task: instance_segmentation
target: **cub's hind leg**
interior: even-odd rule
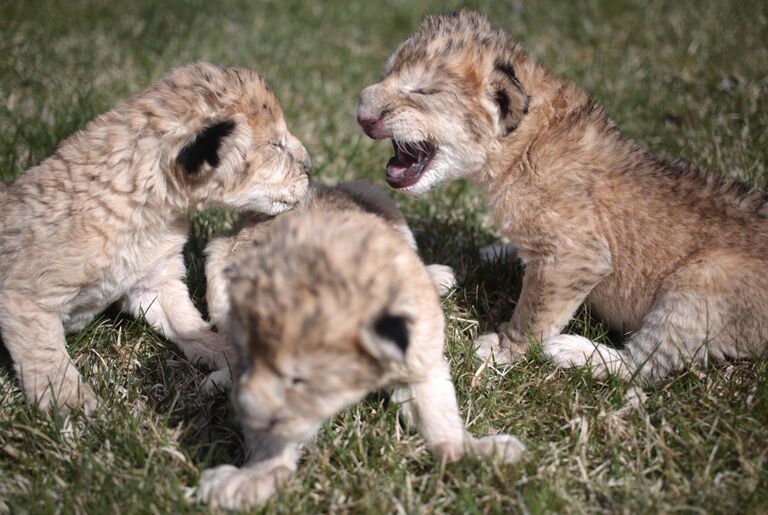
[[[763,349],[768,336],[766,317],[768,313],[768,280],[753,272],[760,269],[760,262],[720,253],[699,258],[670,276],[661,287],[651,308],[644,318],[640,329],[628,338],[623,351],[592,342],[582,336],[560,335],[545,339],[542,345],[543,350],[558,367],[591,366],[597,378],[613,374],[627,380],[635,376],[645,383],[657,382],[688,365],[706,366],[710,360],[719,361],[726,357],[754,357]]]
[[[541,346],[543,351],[559,368],[590,367],[595,377],[602,379],[614,374],[627,382],[635,375],[643,383],[654,383],[688,364],[707,364],[711,344],[716,344],[719,330],[718,324],[712,324],[707,315],[710,304],[704,299],[697,299],[681,292],[667,292],[658,298],[644,319],[641,328],[627,339],[624,349],[619,350],[606,345],[597,343],[579,335],[560,335],[545,339]]]
[[[641,367],[642,376],[658,382],[673,372],[692,364],[700,367],[729,358],[754,358],[764,352],[768,336],[768,278],[765,273],[767,261],[725,251],[712,251],[696,258],[668,278],[657,296],[653,309],[644,319],[642,329],[630,339],[627,348],[636,367]]]
[[[25,394],[30,401],[37,402],[40,409],[65,411],[69,408],[82,409],[88,414],[94,412],[98,401],[90,386],[84,382],[80,374],[67,353],[64,329],[60,317],[55,314],[42,310],[35,302],[3,295],[0,301],[0,331],[4,342],[14,362],[14,366]]]

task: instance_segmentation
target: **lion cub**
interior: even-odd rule
[[[65,349],[65,332],[78,331],[115,300],[135,316],[143,315],[151,326],[178,345],[188,359],[218,368],[226,365],[225,345],[194,308],[183,280],[185,271],[181,250],[187,238],[187,213],[213,206],[275,214],[290,208],[307,193],[309,162],[305,149],[287,130],[279,104],[263,79],[250,70],[199,63],[177,68],[142,93],[96,119],[62,143],[54,154],[0,191],[0,263],[0,333],[12,357],[25,394],[42,408],[83,408],[90,413],[98,402],[90,387],[83,380]]]
[[[414,251],[411,235],[391,200],[367,184],[359,182],[313,192],[305,206],[276,218],[256,232],[246,229],[255,243],[238,243],[234,269],[229,271],[229,300],[231,306],[225,326],[240,354],[232,399],[244,425],[249,458],[243,469],[225,465],[204,472],[198,491],[198,498],[231,509],[265,502],[296,469],[300,444],[310,438],[328,418],[377,389],[396,388],[396,397],[408,407],[430,449],[444,460],[457,460],[466,452],[487,457],[496,453],[506,463],[518,459],[524,447],[513,436],[501,435],[476,439],[465,433],[444,353],[444,320],[434,279]],[[209,258],[222,249],[209,250]]]
[[[529,335],[541,341],[543,350],[561,367],[591,365],[598,376],[614,372],[627,380],[635,374],[645,381],[656,381],[689,363],[705,364],[709,359],[753,357],[765,351],[768,329],[768,199],[765,193],[682,162],[659,159],[622,135],[600,106],[572,83],[557,78],[531,60],[505,32],[492,29],[484,16],[465,11],[458,14],[427,17],[419,31],[399,46],[386,65],[382,81],[362,91],[357,119],[370,138],[392,138],[396,154],[387,165],[387,182],[393,187],[416,195],[452,178],[467,177],[483,190],[500,228],[515,246],[526,267],[523,288],[511,321],[500,328],[501,334],[480,337],[478,355],[506,363],[523,355],[529,347]],[[580,336],[559,334],[585,299],[612,328],[631,333],[623,351],[597,344]]]
[[[211,323],[222,333],[226,333],[226,322],[230,311],[229,284],[225,271],[243,252],[253,241],[264,238],[274,221],[273,217],[258,213],[249,213],[229,235],[215,238],[208,244],[205,250],[206,257],[205,266],[207,285],[206,299]],[[418,251],[415,239],[404,217],[394,201],[383,191],[365,179],[361,179],[340,184],[334,187],[317,184],[312,184],[307,195],[295,208],[303,211],[323,208],[355,211],[372,213],[382,218],[395,230],[414,251]],[[451,268],[443,265],[433,264],[426,267],[440,296],[447,294],[456,282]]]

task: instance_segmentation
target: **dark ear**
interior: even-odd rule
[[[187,174],[194,174],[198,172],[206,161],[211,167],[217,167],[220,161],[219,150],[221,145],[222,139],[232,133],[235,127],[235,123],[231,120],[227,120],[207,126],[203,129],[188,143],[182,148],[177,157],[177,162]]]
[[[528,111],[529,98],[516,76],[512,65],[505,62],[497,61],[494,65],[490,82],[492,99],[498,108],[498,136],[505,136],[515,130]]]
[[[408,327],[409,319],[404,316],[384,313],[375,319],[371,326],[361,338],[361,343],[364,349],[372,356],[380,361],[404,361],[409,344],[409,332]]]

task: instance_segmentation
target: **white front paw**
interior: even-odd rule
[[[202,365],[212,370],[217,370],[230,367],[233,363],[234,349],[224,334],[208,330],[197,335],[195,339],[187,344],[188,350],[185,350],[185,356],[189,351],[188,358],[197,365]]]
[[[558,368],[584,367],[589,361],[590,356],[596,351],[596,346],[592,341],[582,336],[563,334],[547,338],[543,341],[541,347],[544,354],[548,356]]]
[[[434,285],[440,297],[443,297],[449,293],[451,289],[456,286],[456,280],[454,272],[452,268],[446,265],[433,264],[426,267]]]
[[[631,378],[633,368],[626,361],[626,357],[618,350],[605,345],[595,343],[584,337],[576,335],[558,335],[545,339],[542,343],[542,350],[558,368],[591,367],[593,376],[599,379],[603,379],[609,375],[617,375],[626,380]]]
[[[498,460],[503,463],[513,463],[518,461],[522,456],[526,449],[524,444],[515,437],[511,435],[503,434],[470,439],[470,448],[475,456],[490,457]]]
[[[203,473],[196,494],[198,501],[217,507],[229,510],[245,509],[266,503],[283,483],[292,475],[292,471],[286,467],[279,466],[268,471],[256,468],[240,468],[230,465],[223,465],[207,470]]]
[[[48,376],[43,375],[23,378],[23,383],[28,397],[36,403],[41,411],[56,411],[60,413],[66,413],[72,410],[81,410],[87,415],[92,415],[96,410],[98,403],[98,399],[92,389],[82,378],[73,365],[67,364],[65,370]]]
[[[513,360],[510,350],[502,346],[500,336],[495,333],[489,333],[478,337],[475,342],[475,352],[477,357],[484,362],[492,359],[496,364],[503,364],[512,362]]]
[[[203,382],[200,388],[203,393],[207,395],[211,395],[226,391],[231,390],[232,386],[232,376],[230,368],[227,367],[210,373]]]
[[[432,451],[438,459],[447,463],[455,462],[463,458],[465,451],[463,443],[460,439],[459,441],[449,441],[443,442],[433,445]]]

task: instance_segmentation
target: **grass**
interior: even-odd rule
[[[520,465],[504,466],[470,460],[443,467],[430,456],[418,435],[403,433],[385,396],[375,395],[331,420],[305,455],[298,475],[264,509],[269,512],[451,512],[455,513],[538,512],[662,512],[765,513],[768,509],[768,362],[732,363],[703,371],[688,370],[649,394],[647,410],[621,417],[616,414],[623,391],[618,382],[597,382],[585,371],[558,372],[538,356],[506,370],[475,374],[478,364],[471,352],[473,338],[509,317],[520,282],[519,268],[478,262],[477,248],[498,238],[478,193],[466,184],[456,183],[423,200],[398,198],[415,231],[426,260],[450,264],[460,272],[461,285],[446,301],[448,348],[462,409],[473,433],[512,432],[525,441],[531,451]],[[387,54],[429,13],[456,9],[457,2],[344,2],[152,0],[116,3],[78,0],[3,2],[0,32],[0,178],[10,180],[51,153],[57,142],[126,96],[140,90],[171,67],[200,58],[256,68],[271,81],[285,109],[289,125],[312,153],[318,179],[331,182],[366,176],[381,182],[389,148],[366,140],[353,122],[358,91],[377,78]],[[591,91],[628,134],[658,153],[680,156],[762,187],[768,186],[768,6],[765,2],[584,0],[568,3],[553,0],[493,2],[469,2],[514,34],[537,59]],[[137,513],[196,512],[206,508],[188,500],[187,491],[207,466],[242,460],[239,434],[225,398],[204,399],[196,391],[203,374],[143,324],[111,310],[69,341],[70,352],[104,402],[93,420],[40,414],[25,403],[12,375],[8,355],[0,356],[0,513]],[[199,299],[203,289],[199,251],[205,240],[232,220],[220,212],[197,215],[189,248],[190,286]],[[607,331],[583,309],[569,330],[606,341]]]

